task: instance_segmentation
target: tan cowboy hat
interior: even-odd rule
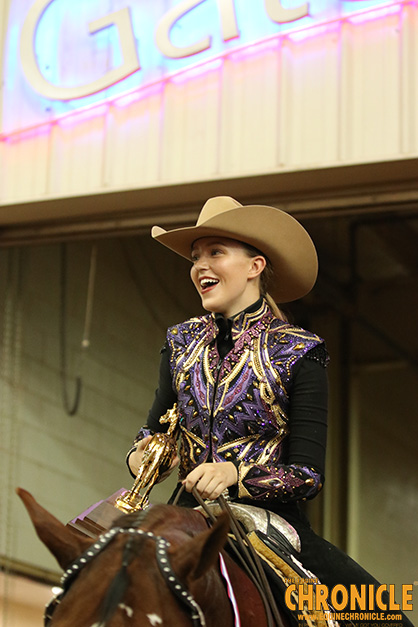
[[[202,208],[195,226],[176,229],[169,231],[157,226],[152,227],[152,237],[173,251],[190,260],[191,249],[193,242],[202,237],[221,236],[244,242],[256,248],[269,258],[274,270],[274,279],[269,287],[269,293],[277,303],[290,302],[307,294],[312,288],[317,277],[318,263],[315,247],[309,235],[299,222],[283,211],[273,207],[260,205],[250,205],[244,206],[232,198],[222,196],[209,199]]]

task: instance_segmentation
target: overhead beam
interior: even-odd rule
[[[275,205],[300,218],[320,218],[332,215],[365,215],[414,210],[418,209],[418,185],[416,177],[418,162],[417,158],[394,161],[331,167],[311,170],[286,171],[225,179],[217,179],[150,188],[113,191],[79,196],[50,198],[36,201],[17,202],[0,205],[0,245],[15,245],[27,242],[32,243],[58,237],[91,237],[118,234],[132,234],[147,231],[152,225],[171,226],[190,224],[194,222],[202,205],[207,198],[218,195],[231,195],[244,204],[256,203]]]

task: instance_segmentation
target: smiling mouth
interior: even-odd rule
[[[219,280],[215,279],[203,278],[200,282],[201,289],[202,293],[215,286],[219,283]]]

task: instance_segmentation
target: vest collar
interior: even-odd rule
[[[225,327],[227,324],[230,330],[232,339],[234,342],[244,334],[251,327],[269,313],[271,317],[274,317],[264,298],[260,298],[254,303],[234,316],[226,319],[221,314],[217,313],[211,314],[213,325],[213,330],[216,337],[220,330],[225,331]]]

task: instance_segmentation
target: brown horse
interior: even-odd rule
[[[85,538],[64,525],[38,504],[28,492],[19,488],[17,492],[25,504],[39,537],[66,572],[63,580],[64,594],[45,623],[53,627],[197,627],[227,627],[237,625],[244,627],[267,627],[267,620],[263,602],[255,585],[223,550],[229,527],[229,520],[223,515],[212,528],[208,528],[205,518],[198,511],[166,505],[156,505],[138,514],[121,515],[111,530],[96,541]],[[229,583],[220,568],[220,552],[229,577]],[[233,597],[239,612],[233,611]]]

